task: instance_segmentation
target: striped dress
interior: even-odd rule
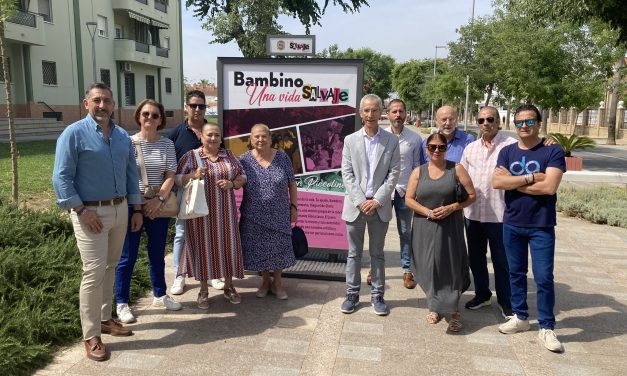
[[[218,187],[216,182],[221,179],[233,180],[236,176],[244,174],[243,169],[239,161],[230,150],[223,149],[218,152],[218,158],[214,163],[203,154],[202,147],[198,149],[201,158],[208,169],[205,175],[205,192],[209,210],[208,216],[185,220],[185,245],[178,269],[180,275],[186,275],[200,281],[204,281],[226,277],[244,278],[243,257],[237,218],[237,209],[233,189],[224,190]],[[198,165],[192,149],[179,160],[177,174],[185,174],[195,171]]]

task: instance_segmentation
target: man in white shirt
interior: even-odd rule
[[[404,287],[408,289],[412,289],[416,287],[413,274],[410,269],[411,255],[411,231],[413,215],[413,211],[405,205],[405,194],[409,177],[414,169],[423,163],[422,146],[422,140],[419,134],[403,126],[407,117],[405,103],[400,99],[394,99],[389,102],[387,112],[391,125],[388,130],[394,134],[399,138],[400,158],[400,171],[399,178],[392,196],[392,205],[395,210],[397,224],[397,228],[400,240],[401,266],[403,270],[403,279]]]

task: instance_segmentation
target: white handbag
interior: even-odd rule
[[[205,194],[205,189],[204,178],[199,179],[190,179],[183,189],[178,217],[180,219],[190,219],[205,216],[209,214],[209,212]],[[194,150],[194,154],[197,160],[198,166],[204,166],[198,152]]]

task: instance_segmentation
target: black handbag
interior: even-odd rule
[[[294,253],[296,258],[301,258],[305,256],[308,252],[309,248],[308,247],[308,242],[305,233],[301,227],[295,225],[292,229],[292,242]]]
[[[467,200],[469,196],[468,193],[465,188],[460,182],[456,175],[455,197],[457,203],[461,203]]]

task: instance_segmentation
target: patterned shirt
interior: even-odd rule
[[[159,187],[163,184],[167,172],[176,172],[177,168],[177,161],[173,142],[168,138],[161,138],[154,142],[149,142],[140,138],[140,144],[146,168],[146,172],[148,181],[147,185]],[[144,184],[136,148],[134,148],[137,162],[137,169],[139,173],[139,187],[141,192],[144,193]]]
[[[468,172],[474,185],[477,197],[475,203],[464,209],[464,216],[468,219],[486,223],[502,223],[505,208],[504,191],[492,188],[492,175],[496,167],[497,160],[500,150],[506,146],[518,142],[513,138],[498,132],[492,141],[491,149],[482,138],[471,143],[466,147],[462,155],[460,162]]]

